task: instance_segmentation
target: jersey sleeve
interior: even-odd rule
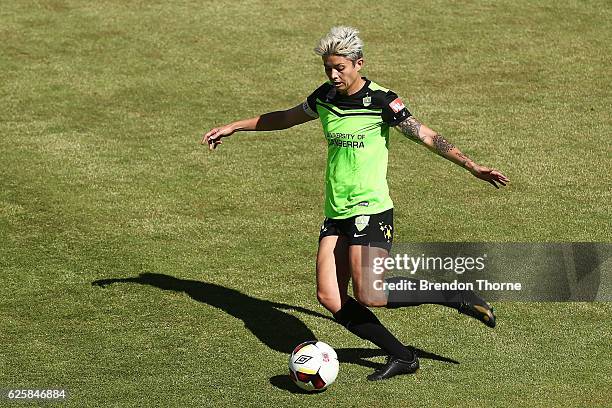
[[[326,95],[329,93],[332,87],[328,82],[322,85],[313,92],[306,100],[302,105],[305,113],[310,116],[314,118],[318,118],[319,117],[316,106],[316,102],[317,98],[321,99],[325,99]]]
[[[392,91],[388,91],[384,97],[384,102],[382,108],[382,118],[384,122],[390,126],[396,126],[407,118],[411,116],[411,114],[400,97]]]
[[[311,117],[316,118],[320,117],[319,116],[317,112],[316,105],[316,100],[320,92],[320,87],[312,93],[307,98],[302,105],[303,108],[305,113]]]
[[[305,113],[309,116],[313,118],[318,118],[319,116],[316,109],[316,99],[312,100],[312,95],[311,95],[303,102],[302,107]]]

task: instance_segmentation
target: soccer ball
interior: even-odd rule
[[[325,389],[335,381],[339,370],[339,364],[336,353],[333,348],[323,342],[314,340],[299,344],[293,351],[289,360],[289,375],[295,384],[302,389],[309,391],[321,391]]]

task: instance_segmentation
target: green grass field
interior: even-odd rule
[[[320,60],[311,52],[316,42],[333,24],[358,26],[366,45],[366,76],[402,95],[413,113],[481,163],[498,167],[513,180],[509,187],[498,191],[393,132],[388,179],[395,204],[396,242],[459,241],[502,242],[609,242],[612,235],[611,65],[612,6],[609,1],[517,1],[343,2],[117,1],[3,1],[0,16],[0,388],[66,388],[70,395],[64,406],[84,407],[291,406],[325,407],[492,406],[609,406],[612,390],[611,303],[496,303],[499,325],[494,331],[440,306],[376,312],[405,343],[461,364],[423,358],[419,373],[373,384],[364,379],[383,359],[380,353],[330,320],[315,298],[314,258],[322,215],[325,144],[317,121],[283,132],[237,134],[212,154],[198,144],[201,134],[217,124],[299,104],[325,79]],[[288,354],[294,345],[312,336],[337,348],[342,363],[338,380],[327,392],[315,395],[298,394],[285,377]],[[116,280],[103,288],[92,281]],[[0,406],[17,406],[4,398]]]

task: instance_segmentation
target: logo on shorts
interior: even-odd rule
[[[391,241],[392,237],[392,231],[393,229],[391,225],[384,224],[383,222],[379,222],[380,229],[383,233],[384,238],[386,239],[388,243]]]
[[[389,107],[396,113],[400,112],[401,110],[405,109],[405,106],[402,100],[399,97],[397,98],[389,104]]]
[[[355,225],[358,231],[360,232],[362,231],[368,226],[370,217],[369,215],[363,215],[355,218]]]
[[[321,227],[320,231],[322,232],[326,232],[327,231],[327,227],[326,224],[328,220],[328,218],[325,218],[325,219],[322,224]]]

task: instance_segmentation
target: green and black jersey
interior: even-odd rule
[[[380,213],[393,207],[393,203],[390,197],[386,177],[388,160],[389,128],[398,124],[411,115],[397,94],[363,77],[366,83],[358,92],[352,95],[343,95],[337,92],[330,82],[323,84],[307,98],[303,105],[305,113],[320,119],[328,145],[328,152],[325,185],[325,216],[329,218],[342,219],[360,215]]]

